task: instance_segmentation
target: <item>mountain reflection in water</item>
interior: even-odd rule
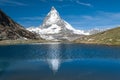
[[[4,46],[0,46],[0,80],[120,80],[120,75],[119,77],[120,71],[120,47],[118,46],[113,46],[97,45],[77,44],[67,44],[55,43],[49,44],[51,43],[47,44],[41,44],[21,45],[16,45]]]

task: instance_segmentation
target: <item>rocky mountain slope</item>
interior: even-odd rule
[[[74,41],[74,42],[79,43],[89,43],[102,44],[115,45],[120,45],[120,27],[116,27],[118,28],[111,29],[100,33],[88,36],[80,38]]]
[[[19,24],[14,21],[1,10],[0,11],[0,40],[9,40],[24,39],[38,39],[37,35],[29,31],[24,28]]]
[[[83,35],[89,35],[89,33],[86,33],[82,30],[78,30],[74,29],[71,25],[61,18],[59,14],[55,8],[53,7],[52,7],[50,12],[48,13],[43,22],[41,26],[36,28],[30,27],[32,28],[28,28],[28,30],[36,33],[40,34],[42,38],[49,40],[72,40],[78,38],[78,36]]]

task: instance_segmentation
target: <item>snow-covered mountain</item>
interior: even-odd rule
[[[52,7],[50,12],[48,13],[43,22],[41,26],[36,28],[32,27],[28,28],[28,30],[36,33],[40,34],[41,37],[48,40],[64,40],[65,39],[70,40],[75,39],[79,36],[82,35],[89,35],[89,33],[86,33],[82,30],[78,30],[74,29],[71,25],[61,18],[59,14],[55,8],[53,7]]]

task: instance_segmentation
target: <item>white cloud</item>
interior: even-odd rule
[[[18,23],[25,27],[27,27],[36,26],[34,27],[40,26],[41,22],[39,21],[30,21],[24,20],[26,21],[18,21]]]
[[[84,6],[93,7],[93,5],[89,3],[85,3],[78,0],[76,2],[76,3]]]
[[[109,12],[99,11],[98,14],[100,14],[102,16],[108,17],[112,19],[112,20],[115,19],[119,19],[120,21],[120,12],[116,13]]]
[[[94,18],[92,16],[84,15],[86,16],[82,16],[82,18],[89,20],[93,20]]]
[[[44,18],[45,17],[36,16],[32,16],[34,17],[25,17],[17,18],[16,21],[17,19],[19,23],[26,27],[35,26],[39,26],[42,22]]]
[[[39,0],[42,2],[47,2],[47,0]]]
[[[18,19],[23,20],[31,20],[29,21],[36,20],[42,20],[44,18],[42,17],[37,16],[33,17],[23,17]]]
[[[12,6],[16,6],[14,5],[21,6],[27,6],[27,4],[21,2],[10,0],[0,0],[0,4],[2,5],[6,5],[9,6],[7,5]]]
[[[39,0],[42,2],[54,1],[58,1],[61,2],[65,0],[63,0]]]
[[[61,2],[64,0],[57,0]]]
[[[56,7],[60,8],[69,7],[72,5],[67,4],[65,5],[59,5]]]
[[[102,12],[96,12],[95,15],[74,15],[64,16],[65,20],[66,20],[73,26],[80,29],[84,29],[99,28],[104,28],[102,29],[106,28],[110,28],[117,27],[119,24],[120,26],[120,12],[116,13],[109,12],[105,12],[101,11]]]

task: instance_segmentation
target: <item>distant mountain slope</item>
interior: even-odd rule
[[[118,28],[111,29],[100,33],[88,36],[81,38],[78,39],[73,42],[82,43],[90,43],[103,44],[117,45],[120,45],[120,27],[116,27]]]
[[[15,22],[9,17],[1,10],[0,11],[0,40],[8,40],[23,39],[37,39],[37,38],[36,34],[33,33],[27,30],[17,23]]]

